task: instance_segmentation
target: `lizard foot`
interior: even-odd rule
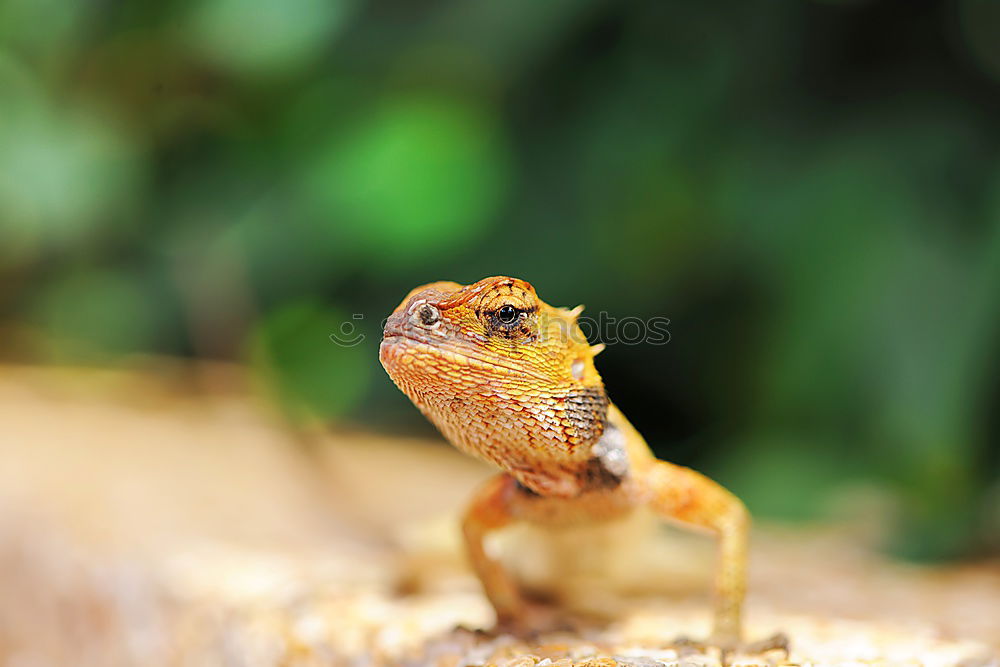
[[[724,666],[729,663],[729,656],[733,654],[748,655],[759,655],[774,651],[781,651],[787,659],[789,652],[789,641],[785,633],[777,633],[769,637],[762,639],[748,642],[739,640],[711,638],[705,641],[699,641],[683,636],[678,638],[673,642],[673,646],[681,656],[704,651],[709,648],[718,648],[721,654],[720,660]]]
[[[516,615],[504,616],[500,617],[493,631],[494,634],[508,634],[527,639],[535,639],[544,634],[555,632],[570,631],[575,629],[576,624],[566,613],[555,606],[537,603],[527,603]]]
[[[488,630],[472,627],[462,624],[457,624],[451,631],[450,635],[456,637],[469,638],[474,640],[494,638],[494,634]]]

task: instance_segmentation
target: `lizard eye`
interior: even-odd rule
[[[429,304],[423,304],[417,311],[417,316],[421,324],[426,326],[430,326],[438,322],[440,314],[437,308]]]
[[[512,305],[506,305],[498,309],[496,315],[497,319],[503,324],[513,324],[518,319],[519,313]]]

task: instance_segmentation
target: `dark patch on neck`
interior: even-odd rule
[[[565,398],[565,414],[582,443],[589,446],[600,438],[604,432],[607,416],[607,410],[609,402],[606,392],[602,386],[596,387],[585,387],[572,390]]]

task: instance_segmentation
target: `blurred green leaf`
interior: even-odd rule
[[[493,119],[481,110],[458,101],[441,98],[393,98],[351,128],[327,142],[304,182],[308,193],[328,221],[346,241],[371,254],[383,266],[418,263],[465,246],[481,235],[495,216],[506,189],[508,162],[505,143]]]

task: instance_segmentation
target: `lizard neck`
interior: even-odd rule
[[[414,401],[457,448],[502,468],[532,492],[544,496],[573,497],[589,491],[614,489],[629,475],[627,432],[620,423],[620,412],[612,410],[603,386],[591,387],[574,387],[546,392],[535,390],[519,395],[506,395],[500,390],[464,397],[425,395],[414,396]]]

